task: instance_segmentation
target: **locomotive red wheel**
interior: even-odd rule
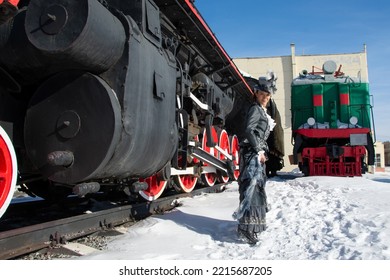
[[[196,176],[192,175],[177,175],[175,176],[174,177],[174,181],[176,184],[175,189],[180,192],[188,193],[192,191],[195,187],[197,183],[198,179]]]
[[[206,174],[202,174],[201,177],[204,184],[209,187],[214,186],[214,185],[216,181],[217,177],[215,173],[204,173]]]
[[[234,134],[231,138],[230,142],[231,146],[231,153],[234,158],[233,162],[236,167],[239,167],[239,144],[238,137],[235,135]],[[234,172],[234,179],[237,180],[239,176],[240,172],[236,169]]]
[[[15,190],[16,185],[17,169],[17,164],[16,157],[13,146],[8,136],[4,130],[0,126],[0,217],[3,215],[11,201]]]
[[[147,183],[149,187],[144,191],[140,191],[139,194],[145,199],[149,201],[153,201],[159,198],[163,192],[166,186],[168,181],[160,180],[157,175],[153,175],[149,177],[144,179],[140,179],[139,181],[141,182],[145,182]]]
[[[212,172],[208,173],[206,173],[201,175],[202,180],[205,185],[209,187],[214,186],[214,185],[216,181],[217,177],[216,173]],[[218,152],[215,148],[209,147],[206,145],[207,141],[206,130],[204,130],[202,142],[202,149],[207,152],[215,156],[216,157],[218,157]],[[216,131],[214,127],[212,127],[211,132],[213,140],[217,145],[218,143],[218,136]],[[203,162],[203,166],[208,166],[208,164]]]
[[[173,176],[174,182],[174,188],[179,192],[189,193],[190,192],[194,189],[198,181],[198,177],[197,177],[193,175],[189,174],[187,175],[179,175]],[[189,166],[192,166],[194,164],[199,163],[198,159],[194,157],[188,163]],[[194,140],[198,143],[198,136],[196,136]],[[181,160],[181,158],[179,158],[179,163]]]
[[[230,154],[230,146],[229,137],[226,131],[224,129],[220,131],[219,136],[219,144],[220,148],[229,154]],[[221,183],[226,183],[229,181],[229,177],[227,176],[223,176],[222,174],[218,174],[218,181]],[[227,158],[221,153],[219,153],[219,159],[224,160]]]

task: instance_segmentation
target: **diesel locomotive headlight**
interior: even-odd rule
[[[354,116],[352,116],[349,121],[351,125],[355,125],[353,126],[357,125],[358,121],[358,118]]]
[[[309,117],[307,120],[308,125],[310,126],[314,126],[314,125],[316,122],[314,118],[313,117]]]

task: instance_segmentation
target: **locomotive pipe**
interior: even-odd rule
[[[68,167],[72,164],[74,160],[74,156],[72,152],[68,151],[56,151],[49,154],[47,160],[50,165],[55,166],[59,166]]]
[[[148,188],[148,184],[145,182],[144,182],[137,181],[133,183],[129,188],[130,192],[134,193],[138,193],[138,192],[147,190]],[[130,194],[131,193],[127,194],[130,195]]]
[[[85,196],[87,194],[91,193],[95,193],[99,191],[100,189],[100,184],[96,182],[91,182],[87,183],[82,183],[78,184],[73,187],[73,193],[81,197]]]

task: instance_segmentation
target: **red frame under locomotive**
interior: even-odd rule
[[[366,155],[366,146],[361,146],[325,145],[314,147],[304,147],[301,154],[301,167],[305,175],[314,176],[361,176],[364,169],[362,168],[365,164],[364,159]],[[307,139],[320,139],[325,142],[339,139],[349,139],[351,134],[367,134],[370,130],[366,128],[357,128],[353,129],[321,129],[317,130],[309,129],[301,129],[294,131],[294,134]],[[344,140],[345,142],[350,140]]]

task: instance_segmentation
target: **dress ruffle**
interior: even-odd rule
[[[257,155],[253,155],[242,174],[240,181],[240,186],[239,190],[240,194],[240,202],[239,206],[232,216],[239,221],[239,229],[250,232],[259,233],[266,229],[266,215],[267,199],[265,191],[265,185],[266,181],[264,165],[259,162]]]

